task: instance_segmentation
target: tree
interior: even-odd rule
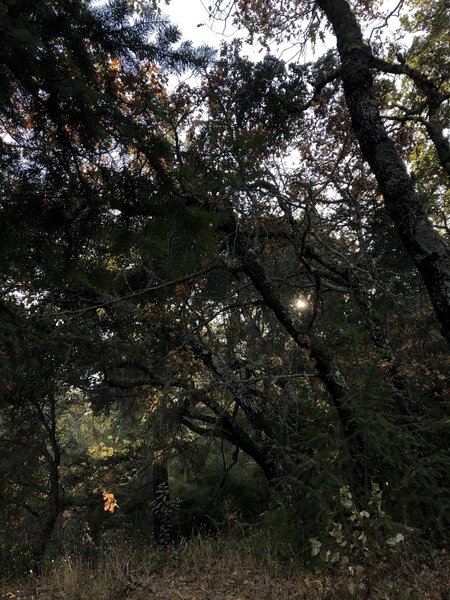
[[[301,27],[300,19],[307,15],[311,17],[309,33],[313,34],[320,26],[319,10],[324,14],[335,35],[340,60],[339,75],[341,79],[354,133],[358,139],[362,155],[369,165],[376,179],[388,213],[393,222],[405,248],[419,272],[428,291],[444,336],[450,339],[450,299],[448,295],[450,272],[450,253],[447,242],[436,232],[408,173],[403,159],[392,139],[387,132],[381,116],[372,73],[372,69],[404,74],[412,78],[421,94],[425,96],[428,117],[425,121],[427,132],[435,146],[443,169],[447,172],[449,144],[443,132],[441,109],[447,105],[449,98],[445,79],[439,78],[434,81],[425,74],[408,66],[405,60],[393,64],[378,57],[364,40],[357,18],[358,3],[353,10],[346,0],[339,2],[334,1],[289,5],[283,9],[270,1],[255,4],[239,3],[235,10],[236,19],[250,24],[252,36],[256,30],[267,37],[280,34],[280,23],[294,29]]]
[[[142,224],[133,220],[133,209],[144,204],[148,214],[159,213],[168,229],[170,207],[151,206],[147,199],[157,191],[156,174],[168,185],[164,157],[168,154],[167,127],[157,115],[163,114],[163,74],[157,75],[161,67],[174,70],[199,66],[207,57],[205,50],[194,51],[190,44],[177,44],[180,34],[149,5],[136,16],[131,3],[122,0],[97,8],[82,0],[52,3],[2,2],[0,7],[3,33],[0,49],[1,177],[1,326],[0,349],[7,360],[2,361],[2,449],[5,453],[6,503],[16,501],[43,524],[38,530],[33,550],[34,560],[40,563],[64,505],[60,479],[61,452],[58,422],[61,416],[60,404],[68,389],[93,376],[85,350],[97,351],[88,334],[89,319],[79,327],[67,314],[85,310],[85,300],[103,303],[123,264],[130,268],[135,247],[127,242],[133,234],[142,239]],[[154,252],[156,241],[149,254],[164,270],[165,246]],[[152,280],[151,263],[135,276]],[[25,454],[24,470],[17,472],[17,458]],[[105,323],[100,323],[99,337],[107,335]],[[140,246],[141,256],[148,255]]]
[[[334,25],[340,46],[313,63],[288,65],[269,54],[257,63],[242,56],[239,42],[223,46],[215,62],[186,46],[173,50],[178,34],[149,9],[131,25],[132,3],[118,2],[97,12],[80,2],[45,8],[39,23],[28,9],[6,14],[16,32],[18,22],[36,40],[25,46],[30,67],[29,82],[9,54],[16,41],[4,42],[4,67],[17,77],[3,104],[5,122],[3,200],[0,210],[4,216],[2,338],[5,419],[2,434],[5,449],[15,413],[10,393],[23,385],[21,418],[31,432],[44,430],[49,444],[62,442],[53,418],[62,417],[67,456],[51,451],[53,520],[61,511],[61,464],[70,504],[92,508],[97,483],[113,468],[121,514],[138,529],[139,516],[147,522],[157,477],[171,483],[171,466],[210,437],[246,456],[260,468],[280,504],[297,515],[298,539],[307,539],[334,519],[339,488],[349,486],[361,510],[379,484],[390,515],[436,537],[445,536],[449,526],[445,511],[448,488],[446,349],[425,293],[435,293],[435,312],[443,328],[445,286],[422,279],[409,256],[423,269],[422,234],[399,208],[406,198],[392,187],[383,147],[401,173],[402,189],[413,195],[411,179],[401,162],[424,134],[434,93],[444,93],[434,74],[436,88],[424,90],[418,64],[398,63],[367,49],[349,5],[292,3],[275,15],[272,3],[238,3],[236,18],[271,36],[282,21],[296,27],[302,10],[312,18],[307,35],[321,34],[323,12]],[[433,193],[430,210],[441,226],[438,170],[428,177],[424,165],[431,157],[431,145],[422,144],[423,154],[410,159],[421,194]],[[111,429],[83,440],[80,454],[70,442],[84,417],[76,410],[76,396],[89,414],[104,413]],[[426,98],[410,114],[394,104],[408,100],[409,86],[399,89],[391,75],[407,76]],[[167,73],[182,63],[196,68],[201,84],[166,86]],[[64,26],[68,8],[79,16],[81,38]],[[431,226],[416,196],[407,196],[421,226]],[[436,274],[445,272],[442,252],[432,260]],[[439,233],[432,233],[430,246],[445,247]],[[155,518],[155,535],[163,539],[163,522]],[[37,462],[44,465],[37,442],[32,444]],[[362,108],[369,110],[372,127],[368,132]],[[172,504],[164,484],[162,505]],[[393,219],[382,209],[380,189]],[[371,68],[384,73],[372,81]],[[348,66],[354,54],[356,74]],[[7,496],[18,491],[11,482]],[[374,100],[382,97],[380,114]],[[66,402],[73,412],[62,414]]]

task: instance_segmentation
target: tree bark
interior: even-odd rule
[[[346,101],[350,114],[353,128],[359,142],[362,154],[377,179],[388,212],[407,252],[416,266],[427,289],[437,317],[441,325],[443,334],[450,342],[450,248],[435,230],[415,190],[404,163],[395,145],[386,132],[378,107],[371,69],[373,55],[370,48],[363,40],[361,29],[347,1],[343,0],[315,0],[333,27],[337,42],[337,46],[341,61],[341,73]]]
[[[34,570],[41,573],[42,562],[52,536],[62,505],[60,475],[59,471],[61,459],[61,450],[58,443],[56,427],[56,399],[52,396],[50,400],[49,413],[49,418],[45,415],[43,410],[38,401],[34,402],[35,408],[44,430],[47,440],[43,440],[42,453],[47,463],[48,469],[49,482],[48,503],[43,525],[40,534],[39,539],[33,550]],[[47,442],[50,447],[51,448],[47,448]]]

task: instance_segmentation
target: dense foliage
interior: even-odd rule
[[[258,62],[243,56],[241,42],[225,43],[217,53],[180,41],[180,33],[163,17],[156,3],[114,0],[96,7],[85,0],[53,2],[0,1],[2,37],[0,43],[0,374],[0,552],[3,575],[39,568],[65,550],[95,559],[101,546],[120,542],[167,545],[200,531],[215,534],[231,527],[250,532],[270,531],[280,554],[349,565],[378,559],[407,539],[445,546],[450,531],[449,376],[450,252],[448,243],[450,87],[447,54],[450,15],[434,0],[403,0],[392,11],[354,0],[219,2],[211,7],[216,19],[230,18],[267,48],[279,43],[304,45],[334,36],[338,44],[312,62],[285,62],[268,51]]]

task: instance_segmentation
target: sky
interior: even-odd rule
[[[206,44],[214,46],[219,45],[222,40],[229,40],[239,34],[234,27],[228,26],[227,31],[223,31],[223,26],[220,22],[212,23],[208,16],[207,5],[201,0],[171,0],[168,6],[161,4],[161,9],[163,13],[170,17],[171,21],[178,25],[185,38],[191,40],[197,45]]]
[[[223,23],[217,21],[213,22],[209,17],[207,7],[211,0],[171,0],[167,6],[161,1],[160,6],[163,13],[168,16],[173,23],[177,25],[182,32],[184,39],[190,40],[196,45],[204,44],[215,47],[219,47],[222,41],[230,41],[235,37],[240,37],[245,41],[246,35],[245,30],[239,30],[229,22],[225,30]],[[334,36],[330,32],[325,39],[325,44],[317,43],[315,53],[310,45],[301,54],[300,59],[305,62],[314,60],[328,49],[335,46]],[[298,48],[275,46],[271,50],[273,54],[287,62],[299,59]],[[256,44],[252,46],[244,43],[243,54],[254,60],[260,60],[264,53],[261,47]],[[385,15],[395,11],[399,4],[399,0],[381,0],[379,3]],[[389,19],[389,24],[384,34],[391,36],[396,30],[401,29],[398,17],[393,14]],[[369,31],[364,32],[368,36],[371,28],[378,24],[372,22]],[[411,39],[404,39],[408,43]]]
[[[246,43],[247,33],[244,29],[240,30],[229,21],[225,28],[224,23],[210,19],[207,7],[210,0],[170,0],[169,5],[160,4],[162,13],[169,17],[170,21],[177,25],[181,31],[184,39],[191,40],[196,46],[204,44],[214,47],[219,47],[222,42],[230,42],[233,38],[240,37],[243,41],[242,54],[256,61],[261,60],[267,50],[257,43],[253,45]],[[298,58],[298,47],[292,48],[292,45],[277,45],[270,49],[274,55],[288,62]],[[317,42],[317,55],[313,52],[311,47],[307,47],[300,57],[305,62],[310,61],[334,45],[334,38],[330,35],[326,45]]]

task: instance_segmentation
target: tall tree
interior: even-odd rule
[[[442,328],[443,335],[450,341],[450,250],[447,243],[435,229],[409,174],[404,159],[386,129],[379,108],[379,101],[374,83],[373,70],[405,74],[413,79],[424,97],[429,116],[425,121],[427,131],[435,146],[444,172],[448,169],[448,140],[445,136],[440,114],[449,101],[448,82],[440,78],[434,80],[418,69],[411,68],[403,58],[398,64],[380,60],[363,37],[361,26],[364,10],[357,1],[353,6],[345,0],[319,0],[314,3],[289,3],[281,7],[278,2],[266,1],[259,3],[236,2],[234,13],[237,20],[249,25],[251,34],[260,33],[267,39],[279,35],[285,28],[291,35],[301,35],[303,41],[321,29],[320,12],[325,16],[335,35],[340,60],[339,75],[342,81],[353,130],[359,142],[362,155],[369,165],[376,179],[388,213],[408,254],[416,266],[428,291],[433,306]],[[309,18],[309,27],[305,29],[302,22],[304,18]],[[434,18],[432,2],[429,7],[430,20]],[[217,2],[218,9],[223,4],[235,4]],[[441,37],[441,44],[446,42]]]

